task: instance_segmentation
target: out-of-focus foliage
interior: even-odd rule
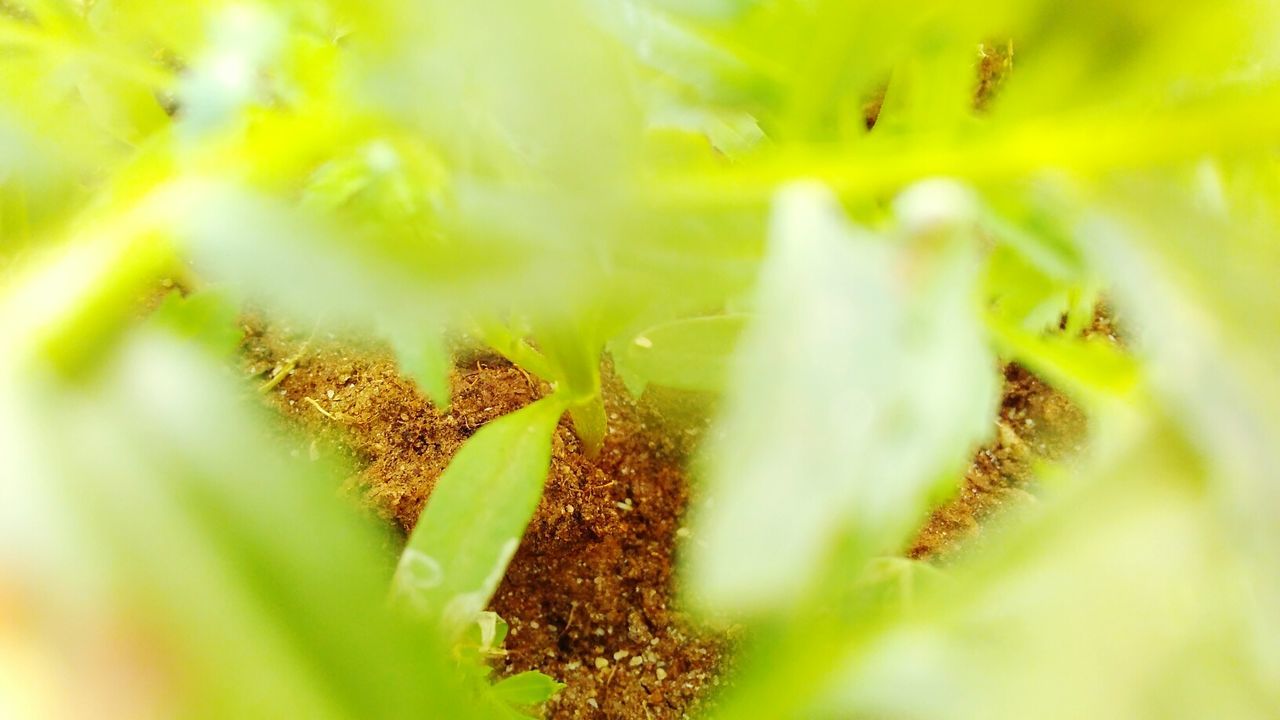
[[[726,364],[738,341],[748,316],[744,314],[720,314],[706,317],[692,317],[659,324],[643,330],[628,340],[625,335],[613,350],[615,368],[621,368],[625,378],[634,378],[637,383],[633,391],[638,396],[648,382],[668,387],[699,391],[716,391],[722,388],[727,371]]]
[[[311,1],[0,0],[0,612],[0,688],[0,712],[71,715],[78,697],[98,716],[502,717],[525,712],[557,688],[541,675],[488,683],[481,659],[501,634],[482,612],[476,653],[458,653],[457,626],[437,623],[460,592],[483,604],[540,491],[548,433],[564,410],[589,449],[607,435],[599,369],[604,348],[633,393],[653,385],[724,392],[718,431],[705,453],[683,587],[695,606],[746,625],[738,673],[710,712],[716,717],[1272,717],[1280,706],[1280,375],[1280,237],[1278,9],[1268,0],[1152,2],[765,0]],[[468,335],[556,386],[554,397],[477,435],[447,474],[411,544],[462,578],[419,603],[387,603],[395,559],[337,495],[334,467],[281,454],[282,437],[226,367],[244,304],[311,326],[384,339],[427,395],[447,405],[448,337]],[[1091,415],[1090,449],[982,546],[938,572],[891,556],[990,428],[997,358],[1021,362],[1068,394]],[[1103,295],[1125,332],[1124,346],[1084,334]],[[194,294],[141,311],[170,278]],[[126,690],[105,695],[117,664],[139,673]]]
[[[249,390],[193,343],[170,330],[177,310],[165,310],[109,353],[99,355],[91,375],[67,378],[33,352],[34,338],[15,336],[9,319],[33,309],[11,291],[3,307],[8,344],[0,365],[6,392],[0,407],[0,434],[5,440],[0,467],[0,563],[6,612],[2,641],[34,681],[6,688],[6,710],[18,717],[254,716],[473,715],[467,693],[446,659],[444,638],[381,610],[391,574],[379,534],[334,496],[340,476],[330,462],[300,463],[288,459],[266,421],[244,401]],[[61,293],[72,289],[59,282],[67,269],[85,259],[72,247],[60,261],[29,280],[32,290]]]

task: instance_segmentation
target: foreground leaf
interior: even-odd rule
[[[9,607],[18,609],[41,649],[102,658],[114,671],[138,678],[115,717],[134,717],[152,710],[166,717],[225,718],[476,717],[463,678],[447,659],[447,645],[437,630],[410,623],[384,606],[387,563],[380,532],[335,495],[343,473],[326,463],[293,460],[241,387],[194,344],[154,327],[126,335],[93,374],[74,383],[0,362],[0,442],[9,450],[0,461],[0,571]],[[116,686],[87,690],[80,675],[58,673],[30,688],[33,697],[49,700],[52,715],[73,714],[70,703],[115,701]],[[52,572],[28,573],[27,567],[49,568]]]
[[[757,296],[758,312],[742,338],[706,486],[708,505],[698,516],[689,561],[695,597],[713,608],[758,613],[798,599],[840,539],[848,543],[853,564],[897,547],[922,516],[936,490],[957,479],[953,473],[990,426],[996,394],[995,361],[983,343],[975,305],[977,267],[968,238],[935,226],[930,203],[945,205],[955,196],[954,186],[926,188],[927,196],[915,196],[908,223],[920,234],[899,246],[847,223],[829,192],[817,185],[796,185],[783,190],[776,199],[770,242]]]

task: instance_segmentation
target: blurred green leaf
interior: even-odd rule
[[[141,695],[125,702],[158,701],[165,714],[189,717],[278,717],[295,713],[332,718],[375,715],[473,717],[459,677],[446,660],[444,639],[387,611],[384,592],[391,564],[378,533],[333,494],[342,476],[327,464],[289,461],[263,416],[242,404],[253,397],[202,356],[199,347],[155,331],[129,334],[87,379],[72,385],[8,358],[3,368],[6,393],[0,405],[0,435],[13,450],[1,458],[0,568],[9,589],[31,605],[44,625],[84,629],[49,641],[67,653],[104,656],[112,672],[137,672]],[[105,633],[120,637],[121,646],[103,645]],[[22,310],[6,303],[3,314]],[[121,654],[120,646],[145,650]]]
[[[574,429],[583,445],[589,457],[597,456],[602,448],[604,439],[608,429],[608,422],[601,394],[569,406],[569,411],[573,424]]]
[[[450,405],[450,373],[452,366],[452,358],[441,334],[428,328],[424,328],[419,331],[387,331],[402,372],[412,378],[424,394],[442,411],[447,411]]]
[[[1141,329],[1134,341],[1135,353],[1146,361],[1146,375],[1166,411],[1213,472],[1210,501],[1233,530],[1237,551],[1260,569],[1280,567],[1280,529],[1257,509],[1280,504],[1280,380],[1274,370],[1280,360],[1280,302],[1271,270],[1280,260],[1280,246],[1275,241],[1280,222],[1276,191],[1280,177],[1270,161],[1207,168],[1218,180],[1217,187],[1178,182],[1168,177],[1148,177],[1145,182],[1117,182],[1109,188],[1113,195],[1086,210],[1080,224],[1081,243],[1114,284],[1117,302]],[[1261,608],[1280,607],[1280,574],[1267,571],[1249,580]],[[1258,631],[1280,638],[1280,625],[1269,618]]]
[[[1274,135],[1280,125],[1280,87],[1271,82],[1252,86],[1225,86],[1200,95],[1172,100],[1159,107],[1121,108],[1105,115],[1086,109],[1070,114],[980,126],[960,144],[948,136],[879,136],[875,142],[849,146],[836,152],[820,144],[794,144],[747,165],[707,167],[653,178],[647,192],[659,205],[682,208],[763,203],[781,181],[797,176],[823,181],[842,197],[874,195],[932,176],[959,177],[983,185],[1017,181],[1045,171],[1065,171],[1088,179],[1117,169],[1131,169],[1197,158],[1205,153],[1235,154],[1248,151]]]
[[[136,145],[168,122],[168,118],[158,99],[154,89],[126,83],[114,78],[88,78],[78,83],[79,96],[88,109],[90,118],[106,132],[121,142]]]
[[[629,342],[621,343],[615,358],[621,356],[628,371],[644,381],[679,389],[716,391],[723,387],[731,354],[750,317],[743,315],[724,315],[678,320],[651,327],[634,336]]]
[[[1061,333],[1031,332],[991,315],[987,315],[987,327],[992,333],[995,346],[1009,359],[1017,361],[1085,405],[1108,399],[1121,398],[1135,391],[1139,383],[1140,376],[1138,363],[1110,340],[1099,337],[1071,337]]]
[[[995,362],[983,344],[975,305],[977,270],[972,244],[962,225],[924,226],[925,235],[893,241],[847,223],[831,194],[819,185],[790,185],[777,197],[771,231],[771,251],[762,269],[756,315],[746,329],[732,373],[720,439],[713,443],[706,492],[711,504],[697,510],[687,578],[694,598],[716,609],[756,613],[792,605],[808,591],[832,546],[847,532],[852,549],[846,561],[854,569],[874,555],[895,549],[923,516],[938,490],[954,484],[966,455],[989,431],[996,401]],[[913,204],[933,213],[945,189],[919,187]],[[905,210],[904,224],[919,223],[918,208]]]
[[[205,290],[183,296],[179,291],[170,291],[152,314],[153,321],[163,325],[180,337],[201,344],[217,356],[228,356],[241,342],[243,331],[238,322],[238,308],[228,297],[214,290]]]
[[[1069,286],[1048,276],[1018,253],[1005,245],[1000,245],[993,249],[988,259],[983,283],[986,291],[1001,318],[1031,331],[1038,331],[1057,326],[1068,308],[1070,290]]]
[[[1166,428],[1127,429],[1120,453],[1077,472],[1078,489],[991,538],[982,552],[951,571],[961,588],[919,596],[915,612],[864,635],[852,648],[841,671],[827,678],[826,699],[802,714],[807,717],[834,717],[858,714],[910,717],[939,714],[956,718],[1077,717],[1081,712],[1100,718],[1160,717],[1195,718],[1230,708],[1233,718],[1268,717],[1277,696],[1264,677],[1247,670],[1226,675],[1201,672],[1205,667],[1228,667],[1244,658],[1267,608],[1257,606],[1237,584],[1239,568],[1215,537],[1223,529],[1201,493],[1202,467],[1186,445]],[[917,683],[933,689],[929,694],[901,691]],[[1020,679],[1017,687],[1007,686],[1011,676]]]
[[[548,382],[554,382],[557,376],[553,367],[544,355],[534,348],[523,338],[502,324],[491,321],[482,321],[478,323],[477,334],[487,345],[516,365]]]

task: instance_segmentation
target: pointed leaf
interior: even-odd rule
[[[425,329],[420,331],[390,333],[390,339],[402,372],[412,378],[422,392],[439,408],[447,410],[450,404],[450,387],[449,376],[451,365],[451,356],[439,332]]]
[[[451,631],[461,630],[483,609],[499,583],[540,500],[550,461],[552,434],[565,407],[559,396],[551,396],[487,424],[465,443],[438,481],[400,559],[394,588],[416,611],[444,623]]]
[[[603,342],[598,339],[598,330],[594,322],[580,318],[571,321],[549,322],[538,328],[536,339],[548,362],[554,384],[565,392],[571,400],[570,412],[574,421],[574,429],[589,454],[593,456],[601,449],[607,429],[607,420],[602,401],[600,368]]]
[[[493,686],[493,692],[502,700],[513,707],[527,707],[544,703],[566,686],[539,671],[527,671],[504,679]]]

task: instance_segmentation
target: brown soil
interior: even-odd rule
[[[683,464],[705,426],[706,411],[685,395],[650,393],[638,405],[613,383],[606,392],[610,429],[599,457],[588,460],[566,419],[554,435],[552,467],[541,504],[490,608],[511,624],[501,674],[538,668],[568,685],[547,707],[549,718],[680,718],[691,711],[709,685],[717,684],[727,640],[696,631],[672,606],[672,555],[688,496]],[[266,394],[280,411],[302,424],[308,436],[346,448],[361,471],[354,483],[368,504],[406,533],[412,528],[435,481],[459,446],[479,427],[544,395],[548,388],[499,357],[477,354],[459,362],[452,375],[453,406],[446,414],[433,407],[383,352],[304,342],[249,325],[244,345],[247,370],[267,382],[282,370],[286,373]]]
[[[685,718],[722,676],[730,640],[700,632],[672,607],[672,556],[689,493],[683,466],[706,428],[707,402],[683,393],[652,389],[636,404],[616,382],[608,381],[605,395],[611,429],[599,458],[589,460],[565,419],[554,436],[552,467],[542,502],[491,606],[511,625],[500,674],[538,668],[568,685],[547,707],[548,718]],[[411,530],[434,483],[460,445],[480,426],[547,393],[545,386],[499,357],[482,354],[460,360],[452,375],[453,405],[448,413],[435,409],[397,369],[385,352],[303,340],[250,325],[243,345],[247,371],[273,386],[265,394],[282,413],[298,422],[311,440],[298,451],[317,453],[316,442],[345,448],[360,471],[352,484],[368,504],[403,533]],[[906,552],[913,558],[937,557],[978,536],[980,525],[1001,505],[1034,500],[1022,488],[1037,457],[1057,458],[1071,452],[1083,434],[1084,418],[1066,399],[1020,368],[1012,365],[1005,370],[1005,388],[996,441],[977,453],[958,495],[934,513]]]

